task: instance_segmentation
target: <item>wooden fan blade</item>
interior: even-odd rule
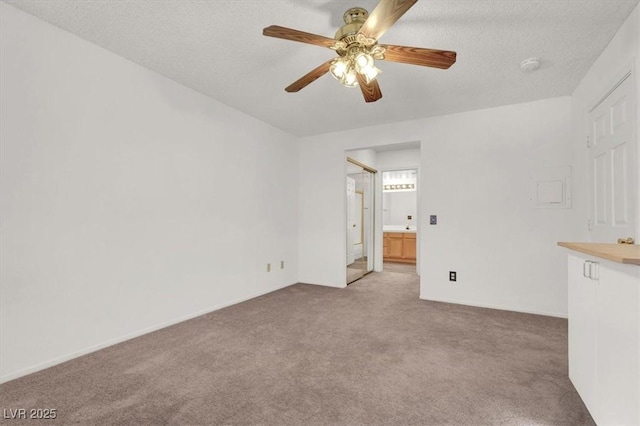
[[[332,59],[322,64],[299,79],[287,87],[286,86],[285,91],[290,92],[297,92],[328,72],[330,68],[331,62],[334,60]]]
[[[263,35],[278,38],[299,42],[331,48],[337,40],[330,38],[318,35],[297,30],[274,25],[272,25],[263,29]]]
[[[381,0],[375,8],[369,15],[367,19],[359,31],[359,33],[367,37],[377,40],[405,13],[418,1],[416,0]]]
[[[383,45],[386,49],[384,53],[384,60],[389,61],[438,68],[443,69],[447,69],[456,62],[456,52],[452,51],[437,50],[431,49],[390,45]]]
[[[365,77],[360,74],[361,73],[356,73],[357,79],[363,95],[366,102],[374,102],[382,98],[382,94],[379,86],[377,80],[374,80],[367,84]]]

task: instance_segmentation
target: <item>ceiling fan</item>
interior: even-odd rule
[[[374,102],[383,97],[376,79],[381,71],[375,66],[375,59],[445,69],[447,69],[456,62],[456,52],[413,47],[378,44],[378,39],[403,15],[415,4],[418,0],[381,0],[370,15],[364,8],[356,7],[347,10],[343,17],[345,24],[336,33],[334,39],[297,30],[274,25],[264,28],[263,35],[326,47],[335,51],[339,56],[322,64],[284,89],[288,92],[297,92],[328,72],[342,84],[347,87],[360,87],[366,102]]]

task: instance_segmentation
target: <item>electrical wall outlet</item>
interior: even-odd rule
[[[269,262],[267,265],[267,272],[271,272],[271,265]]]
[[[449,281],[456,282],[457,280],[457,272],[455,271],[449,271]]]
[[[430,225],[437,225],[437,215],[430,215]]]
[[[284,269],[285,265],[285,263],[286,262],[282,261],[280,263],[280,269]]]

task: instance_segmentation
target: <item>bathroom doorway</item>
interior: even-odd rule
[[[418,199],[417,195],[418,173],[417,169],[400,169],[382,171],[382,210],[383,232],[383,270],[390,271],[412,273],[416,273],[417,247]]]

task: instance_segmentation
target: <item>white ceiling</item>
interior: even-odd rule
[[[187,0],[58,0],[52,1],[2,0],[23,10],[228,105],[295,135],[303,136],[356,128],[377,124],[529,101],[570,94],[640,0],[420,0],[381,38],[381,43],[433,48],[458,51],[457,62],[449,71],[378,61],[383,74],[378,78],[384,97],[376,103],[365,104],[359,89],[346,89],[327,74],[298,93],[288,94],[283,88],[334,55],[330,49],[262,36],[262,28],[274,24],[332,37],[342,22],[342,15],[348,7],[361,6],[373,11],[377,0],[308,1],[280,0],[191,1]],[[542,57],[541,67],[533,72],[522,72],[519,63],[528,57]]]

